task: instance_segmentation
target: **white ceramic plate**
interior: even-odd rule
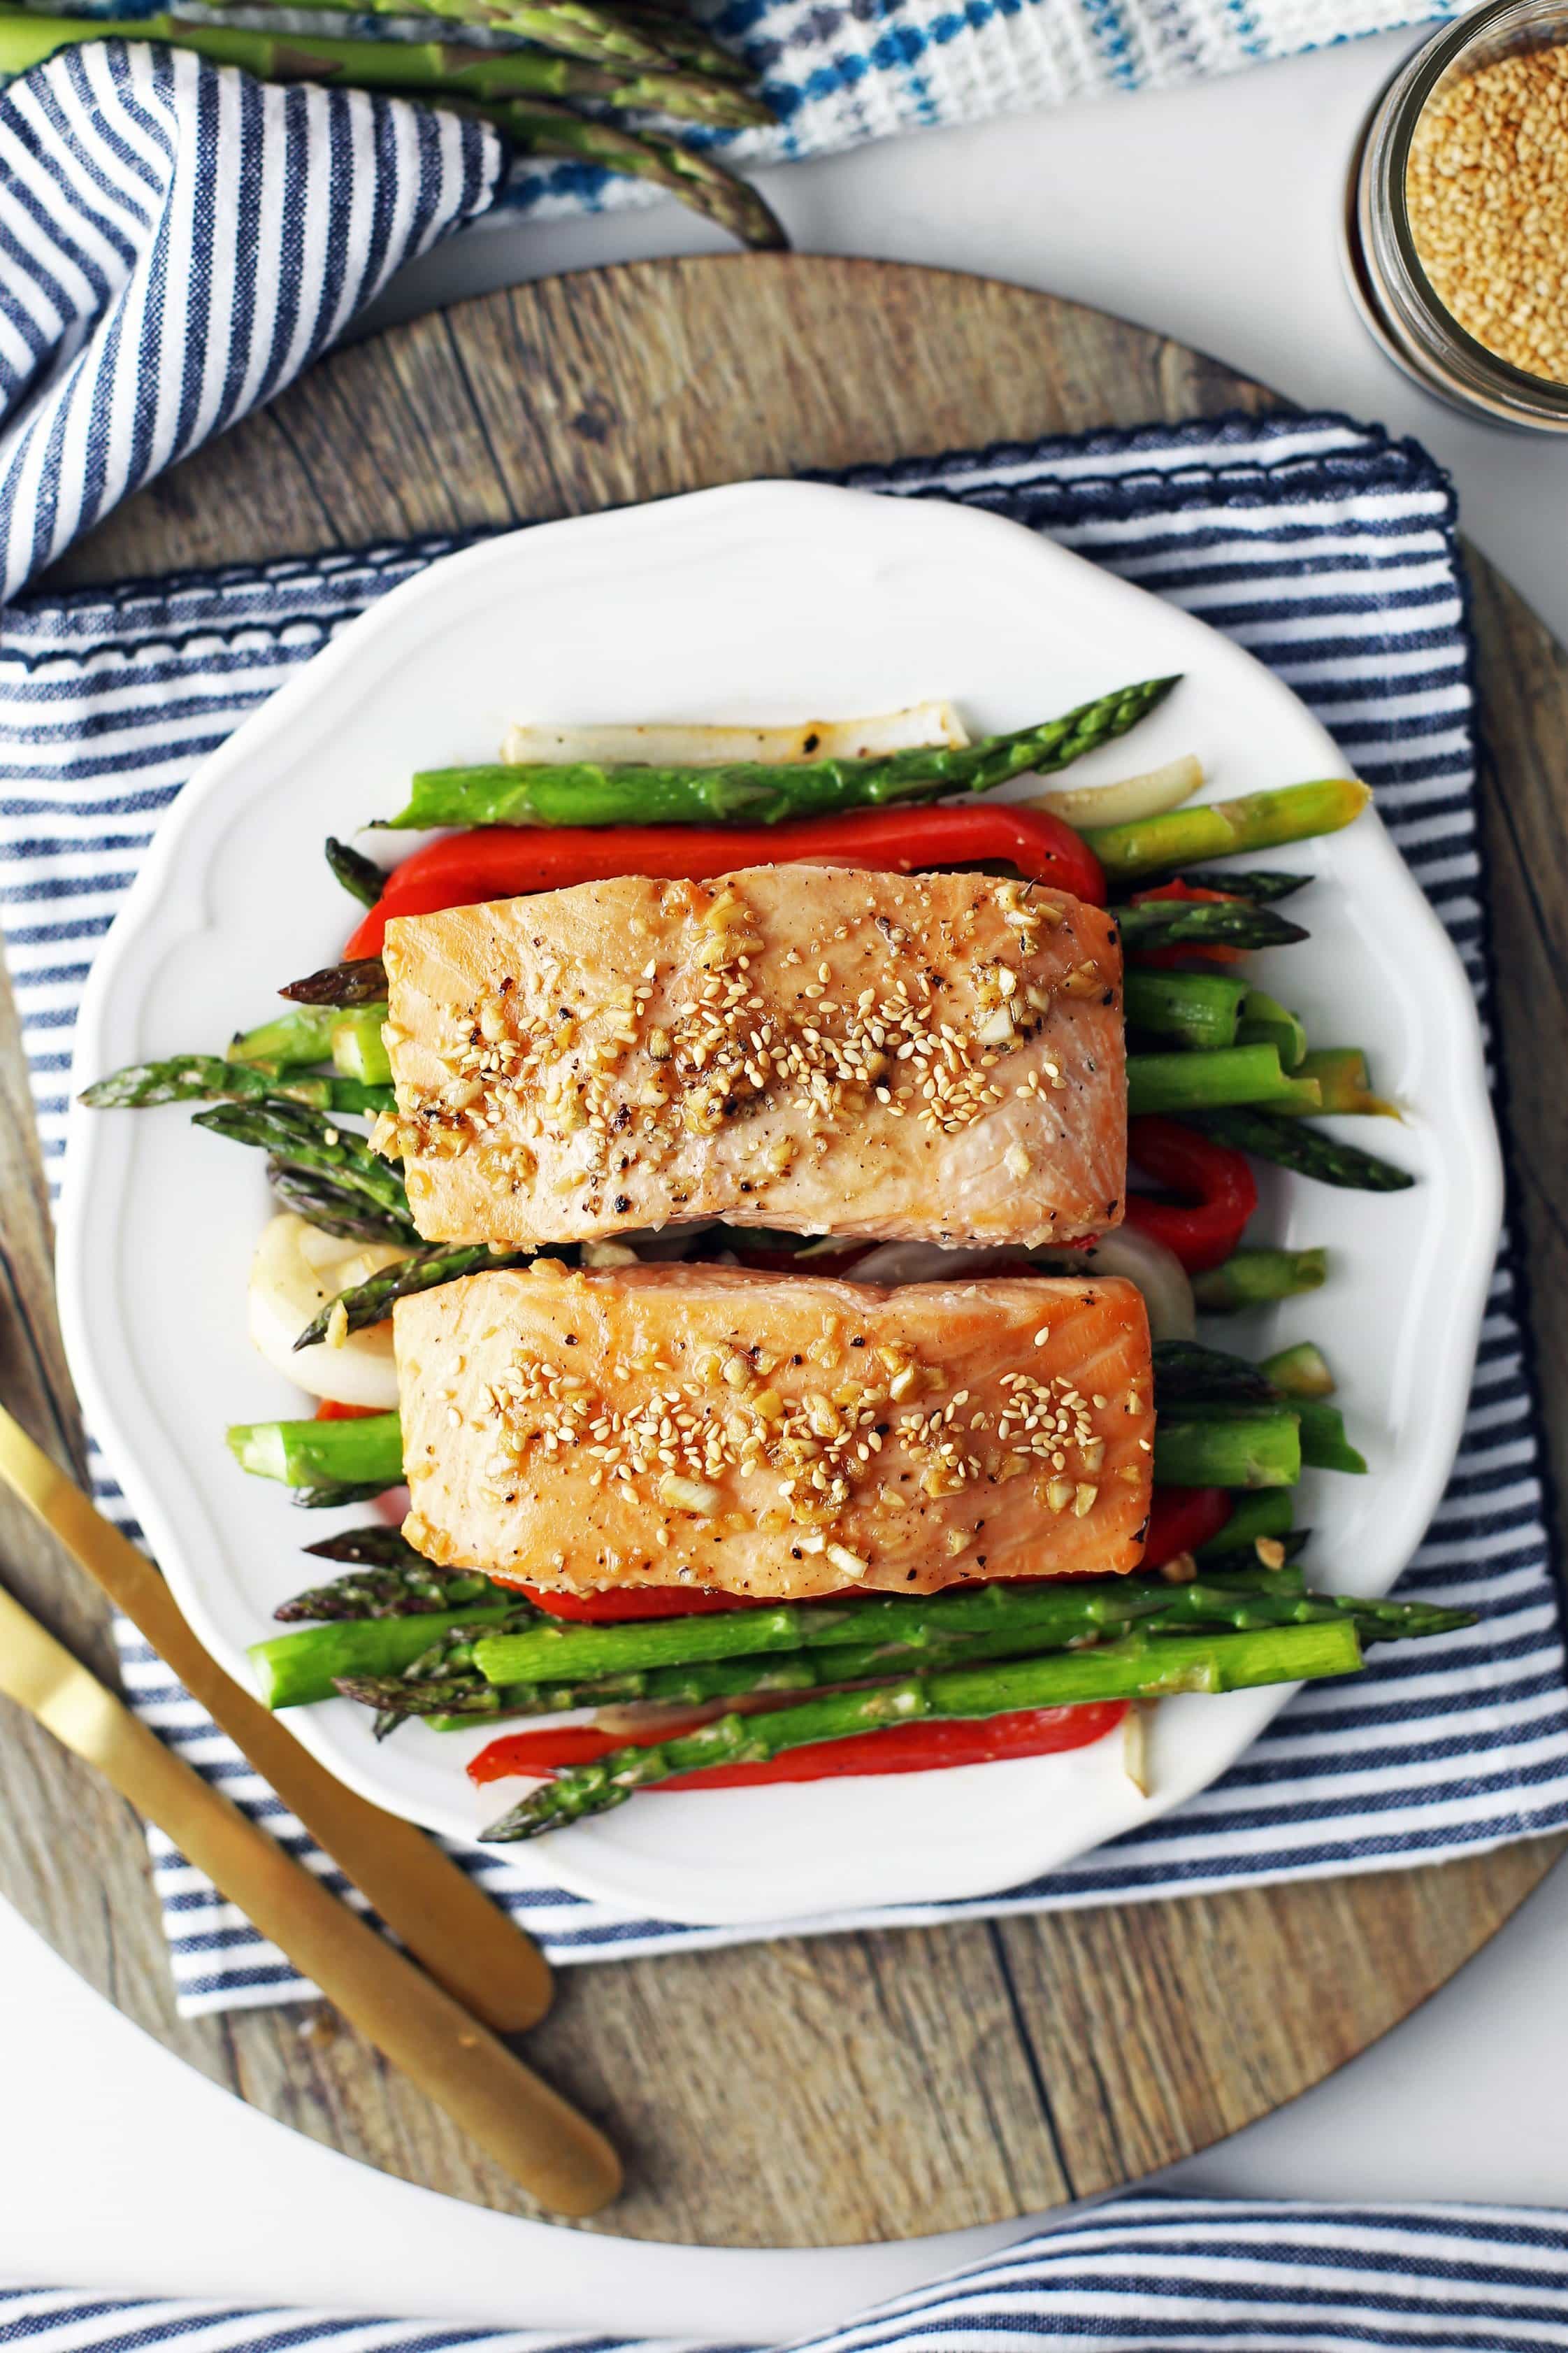
[[[79,1025],[78,1085],[132,1060],[214,1044],[262,1017],[279,983],[338,955],[353,913],[321,858],[321,839],[398,807],[415,766],[489,759],[511,719],[802,721],[952,697],[974,733],[1016,727],[1131,680],[1178,670],[1184,681],[1150,722],[1074,772],[1086,784],[1196,751],[1218,796],[1343,770],[1331,741],[1272,675],[1207,628],[1009,522],[952,505],[764,482],[526,530],[444,560],[361,617],[242,727],[186,786],[97,961]],[[1328,1349],[1369,1478],[1310,1475],[1301,1516],[1317,1529],[1313,1559],[1342,1589],[1384,1591],[1407,1559],[1436,1504],[1456,1449],[1500,1212],[1500,1175],[1473,1004],[1457,957],[1375,818],[1285,857],[1322,879],[1296,902],[1314,938],[1278,958],[1277,985],[1322,1043],[1362,1042],[1409,1124],[1379,1125],[1376,1145],[1417,1173],[1416,1188],[1390,1198],[1340,1191],[1266,1172],[1257,1236],[1331,1248],[1331,1285],[1235,1328],[1237,1343],[1260,1351],[1310,1334]],[[186,1614],[211,1651],[238,1677],[276,1603],[308,1579],[300,1546],[332,1525],[237,1470],[222,1443],[225,1424],[309,1409],[247,1345],[243,1308],[247,1263],[267,1205],[257,1157],[192,1131],[182,1111],[98,1115],[73,1113],[59,1250],[61,1307],[72,1366],[88,1411]],[[1269,1692],[1169,1702],[1159,1714],[1149,1801],[1124,1777],[1119,1736],[1068,1756],[937,1774],[753,1791],[651,1797],[512,1854],[520,1872],[633,1910],[691,1922],[736,1923],[987,1893],[1037,1873],[1201,1789],[1244,1749],[1281,1702]],[[295,1716],[299,1735],[342,1779],[395,1813],[461,1837],[494,1816],[507,1791],[474,1795],[461,1769],[485,1736],[408,1729],[377,1748],[362,1711],[337,1702]]]

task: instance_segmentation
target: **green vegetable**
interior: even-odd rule
[[[387,1108],[393,1104],[391,1061],[381,1033],[386,1008],[383,1004],[355,1007],[340,1013],[332,1027],[331,1053],[335,1068],[345,1076],[383,1092]]]
[[[594,61],[658,68],[677,62],[677,52],[667,38],[661,18],[639,6],[632,16],[583,0],[421,0],[420,14],[507,32],[548,51]],[[313,7],[406,17],[410,12],[406,0],[312,0]],[[738,62],[721,52],[731,76]],[[701,29],[692,25],[689,33],[697,37]]]
[[[383,1414],[337,1420],[298,1419],[231,1426],[226,1441],[239,1466],[251,1474],[304,1489],[326,1482],[384,1488],[401,1483],[403,1477],[401,1429],[395,1411]]]
[[[338,1693],[373,1708],[389,1727],[409,1718],[423,1719],[437,1729],[466,1729],[477,1719],[548,1715],[576,1709],[640,1703],[696,1705],[719,1698],[779,1694],[876,1678],[888,1682],[912,1666],[929,1671],[939,1661],[926,1652],[900,1651],[892,1646],[847,1647],[760,1659],[749,1656],[566,1684],[492,1685],[470,1672],[420,1679],[417,1665],[401,1675],[339,1678]],[[1300,1577],[1261,1568],[1255,1559],[1249,1568],[1226,1573],[1226,1582],[1161,1588],[1163,1606],[1141,1623],[1148,1633],[1188,1633],[1196,1626],[1243,1630],[1351,1617],[1363,1641],[1428,1637],[1473,1622],[1471,1616],[1417,1604],[1379,1604],[1305,1594]],[[1017,1653],[1018,1637],[994,1636],[953,1641],[949,1664],[968,1666]]]
[[[22,74],[68,47],[116,35],[156,41],[276,82],[318,81],[441,100],[455,96],[479,102],[504,104],[514,98],[586,98],[623,110],[648,111],[730,129],[773,122],[773,111],[746,91],[659,69],[636,70],[620,62],[585,62],[535,48],[467,48],[438,41],[326,38],[291,29],[278,37],[258,28],[205,24],[165,14],[120,20],[65,19],[29,15],[0,17],[0,73]]]
[[[922,1596],[867,1597],[851,1601],[809,1602],[681,1618],[600,1623],[542,1623],[523,1634],[486,1640],[477,1647],[476,1664],[486,1679],[501,1685],[544,1683],[560,1685],[668,1666],[688,1667],[714,1660],[821,1649],[860,1668],[890,1645],[900,1652],[946,1651],[953,1641],[1005,1636],[1032,1649],[1079,1641],[1121,1628],[1166,1606],[1171,1588],[1129,1577],[986,1585]]]
[[[1280,1350],[1264,1360],[1258,1368],[1278,1390],[1294,1398],[1321,1399],[1332,1396],[1336,1385],[1331,1370],[1320,1348],[1312,1342],[1301,1342]]]
[[[272,1615],[280,1623],[428,1616],[435,1612],[459,1610],[474,1603],[505,1604],[517,1599],[477,1570],[443,1570],[405,1547],[411,1555],[410,1564],[367,1565],[320,1586],[308,1588],[279,1605]]]
[[[1392,1192],[1409,1188],[1416,1181],[1409,1173],[1374,1155],[1321,1134],[1276,1109],[1234,1108],[1197,1111],[1192,1123],[1222,1142],[1321,1182],[1346,1188],[1374,1192]]]
[[[279,994],[294,1002],[312,1008],[331,1008],[336,1010],[384,1004],[387,989],[385,968],[379,957],[350,960],[322,968],[284,987]],[[329,1031],[329,1038],[336,1034],[335,1019]]]
[[[207,1055],[187,1054],[126,1067],[86,1088],[79,1100],[92,1108],[149,1107],[187,1102],[244,1101],[298,1104],[354,1115],[392,1107],[391,1088],[366,1086],[356,1078],[336,1079],[321,1076],[288,1076],[249,1062]]]
[[[335,837],[328,837],[325,843],[325,855],[331,871],[346,892],[361,904],[368,908],[377,904],[384,888],[386,875],[377,864]]]
[[[1397,1107],[1371,1091],[1365,1053],[1358,1048],[1318,1050],[1304,1055],[1299,1075],[1314,1079],[1320,1087],[1321,1102],[1318,1112],[1306,1115],[1362,1114],[1398,1118]]]
[[[1114,908],[1124,950],[1131,955],[1187,945],[1226,946],[1240,950],[1257,950],[1296,944],[1310,936],[1306,930],[1268,908],[1247,904],[1171,900],[1152,900]]]
[[[225,1103],[195,1115],[194,1124],[226,1138],[264,1149],[281,1166],[328,1177],[336,1189],[361,1198],[416,1244],[419,1240],[410,1219],[403,1181],[396,1169],[371,1152],[362,1137],[338,1128],[331,1116],[299,1105],[267,1103]]]
[[[1226,1525],[1212,1538],[1196,1547],[1195,1558],[1204,1563],[1243,1549],[1249,1551],[1258,1539],[1281,1539],[1290,1535],[1295,1501],[1288,1491],[1273,1488],[1237,1495]]]
[[[1346,1438],[1342,1415],[1336,1407],[1318,1399],[1299,1397],[1291,1401],[1300,1423],[1302,1461],[1305,1466],[1363,1475],[1369,1468],[1365,1460]]]
[[[1306,1068],[1307,1042],[1305,1028],[1300,1018],[1261,989],[1248,989],[1241,1009],[1237,1033],[1237,1043],[1271,1043],[1276,1047],[1282,1070],[1300,1077],[1321,1079],[1318,1070]]]
[[[312,1704],[333,1696],[337,1679],[360,1673],[395,1673],[426,1653],[438,1636],[448,1630],[503,1623],[510,1613],[505,1603],[416,1616],[330,1622],[269,1639],[250,1647],[259,1695],[267,1706],[275,1710]]]
[[[1316,1083],[1286,1077],[1273,1045],[1255,1044],[1206,1051],[1130,1055],[1126,1062],[1129,1117],[1158,1113],[1176,1113],[1215,1106],[1254,1103],[1309,1105],[1316,1102]]]
[[[1234,870],[1226,868],[1212,870],[1191,870],[1175,878],[1193,890],[1215,890],[1260,904],[1279,901],[1294,894],[1313,879],[1310,874],[1277,870]]]
[[[1239,1250],[1218,1268],[1193,1277],[1194,1296],[1200,1309],[1208,1313],[1230,1313],[1320,1289],[1328,1274],[1327,1250],[1320,1247],[1300,1251],[1261,1248]]]
[[[869,1690],[829,1694],[769,1714],[725,1716],[657,1746],[621,1749],[599,1763],[571,1769],[531,1793],[481,1835],[490,1842],[521,1840],[621,1804],[637,1788],[714,1765],[763,1762],[792,1749],[868,1733],[896,1723],[985,1717],[1022,1710],[1122,1697],[1151,1697],[1181,1691],[1216,1692],[1356,1672],[1362,1654],[1352,1620],[1342,1619],[1322,1623],[1222,1635],[1133,1637],[1099,1648],[1002,1663],[955,1668]]]
[[[1278,1401],[1278,1393],[1264,1369],[1247,1359],[1201,1343],[1166,1339],[1153,1342],[1154,1403],[1158,1413],[1178,1412],[1186,1401],[1267,1404]]]
[[[268,1182],[281,1207],[301,1217],[320,1229],[341,1237],[412,1245],[417,1239],[407,1220],[376,1206],[352,1184],[339,1182],[329,1171],[305,1169],[269,1155],[265,1166]]]
[[[1165,677],[1119,690],[1051,721],[963,747],[936,744],[875,757],[784,764],[740,763],[692,767],[582,763],[523,764],[426,771],[414,776],[409,805],[391,821],[395,827],[587,826],[711,823],[764,825],[845,809],[910,805],[953,794],[986,792],[1025,772],[1052,774],[1125,733],[1163,700],[1176,681]]]
[[[1248,993],[1246,982],[1217,975],[1144,969],[1131,965],[1125,973],[1123,998],[1125,1018],[1129,1028],[1175,1040],[1184,1048],[1201,1050],[1226,1048],[1236,1043],[1238,1009]]]
[[[1183,1407],[1180,1419],[1163,1415],[1158,1420],[1154,1443],[1154,1476],[1157,1483],[1188,1487],[1215,1486],[1241,1489],[1290,1487],[1300,1481],[1302,1451],[1295,1410],[1265,1408],[1226,1408],[1224,1419],[1207,1419],[1198,1405]]]
[[[482,1245],[449,1247],[441,1244],[422,1249],[338,1295],[310,1321],[294,1343],[296,1351],[321,1343],[338,1304],[343,1305],[349,1334],[389,1319],[397,1300],[480,1271],[514,1268],[530,1263],[535,1252],[500,1250]]]
[[[647,129],[633,133],[618,124],[584,116],[545,99],[517,99],[501,104],[447,100],[448,111],[468,112],[488,121],[522,153],[584,161],[612,172],[646,180],[711,220],[752,250],[787,250],[787,234],[758,190],[722,168],[712,157]]]
[[[1125,825],[1089,830],[1084,834],[1110,880],[1121,882],[1183,866],[1194,858],[1220,857],[1264,849],[1337,831],[1355,820],[1373,798],[1367,786],[1351,779],[1328,779],[1257,794],[1228,802],[1188,806]]]
[[[331,1060],[333,1031],[338,1016],[331,1008],[300,1008],[236,1037],[226,1051],[229,1060],[268,1066],[273,1069],[307,1068]],[[384,1002],[379,1008],[380,1018],[385,1018],[386,1008]]]

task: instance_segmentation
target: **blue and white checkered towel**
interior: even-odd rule
[[[1329,725],[1377,801],[1486,999],[1487,974],[1474,797],[1473,699],[1449,486],[1422,451],[1334,417],[1288,417],[1056,440],[857,474],[856,485],[891,495],[955,498],[1008,513],[1194,612],[1272,665]],[[1435,1646],[1385,1646],[1356,1684],[1304,1691],[1232,1772],[1187,1807],[1034,1883],[984,1900],[878,1913],[879,1925],[964,1918],[1435,1861],[1568,1825],[1568,1694],[1541,1502],[1534,1409],[1510,1256],[1496,1272],[1463,1447],[1439,1514],[1407,1576],[1406,1589],[1484,1613],[1473,1634]],[[167,807],[197,762],[342,624],[443,551],[429,543],[16,603],[0,636],[0,904],[50,1176],[58,1178],[76,1006],[89,961]],[[288,2000],[307,1991],[285,1960],[155,1835],[156,1874],[184,2010]],[[750,1933],[626,1917],[563,1892],[521,1884],[502,1850],[463,1857],[559,1963],[718,1945]],[[149,1722],[296,1847],[303,1835],[136,1637],[127,1631],[121,1653],[128,1689]],[[100,1492],[123,1513],[109,1465]]]
[[[1375,2209],[1143,2198],[1116,2200],[973,2267],[796,2343],[793,2353],[1021,2353],[1047,2343],[1068,2353],[1150,2353],[1153,2347],[1179,2347],[1183,2353],[1339,2353],[1347,2347],[1411,2353],[1548,2353],[1568,2346],[1568,2226],[1561,2216],[1528,2210],[1448,2206]],[[93,2296],[64,2290],[0,2290],[0,2353],[150,2353],[163,2346],[188,2353],[679,2353],[668,2340],[352,2318],[324,2312]],[[685,2340],[679,2353],[719,2353]]]

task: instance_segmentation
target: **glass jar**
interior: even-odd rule
[[[1437,92],[1508,56],[1568,43],[1568,6],[1563,0],[1491,0],[1426,39],[1393,76],[1367,117],[1351,168],[1345,217],[1345,259],[1351,290],[1367,326],[1390,358],[1421,386],[1459,409],[1520,428],[1568,434],[1568,385],[1527,372],[1496,354],[1468,332],[1442,302],[1421,265],[1407,211],[1406,174],[1413,136],[1421,112]]]

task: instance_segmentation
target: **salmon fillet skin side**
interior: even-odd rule
[[[954,1582],[1131,1570],[1139,1563],[1151,1498],[1154,1419],[1150,1335],[1141,1293],[1122,1279],[991,1279],[888,1287],[684,1263],[581,1272],[542,1260],[533,1268],[481,1273],[398,1302],[394,1318],[410,1507],[404,1534],[431,1561],[575,1590],[684,1584],[782,1600],[845,1588],[926,1593]]]
[[[377,1122],[376,1147],[403,1160],[413,1219],[426,1240],[527,1248],[706,1219],[853,1237],[1036,1247],[1085,1239],[1121,1221],[1126,1176],[1126,1089],[1120,944],[1113,917],[1063,892],[979,874],[908,875],[791,865],[747,869],[707,883],[629,878],[389,922],[384,946],[396,1110]]]

